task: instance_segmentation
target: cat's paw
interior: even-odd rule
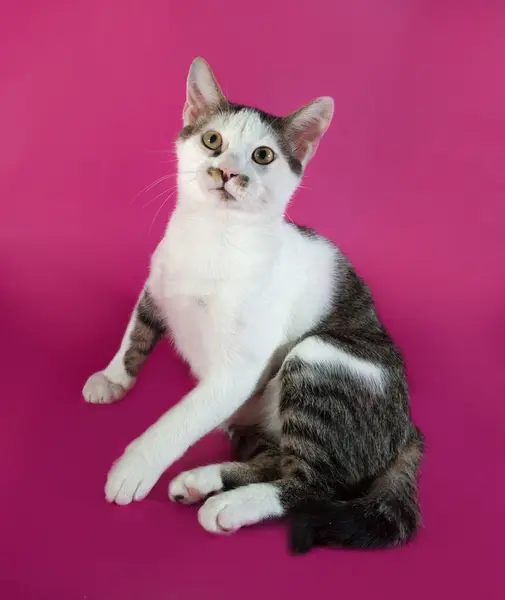
[[[232,533],[244,526],[251,525],[270,518],[282,516],[284,511],[280,503],[275,487],[270,484],[251,484],[208,498],[198,512],[198,519],[201,526],[209,532],[223,534]]]
[[[236,494],[240,489],[236,489],[208,498],[198,512],[198,520],[201,526],[207,531],[211,533],[224,534],[229,534],[234,532],[246,524],[246,515],[244,509],[240,504]]]
[[[209,465],[182,473],[172,480],[169,486],[169,497],[172,501],[186,504],[190,504],[200,502],[204,500],[211,494],[219,492],[223,489],[223,484],[220,465]]]
[[[146,456],[138,447],[135,442],[127,448],[125,452],[113,465],[108,474],[107,481],[105,487],[105,495],[108,502],[126,505],[132,502],[133,500],[138,501],[144,499],[149,493],[157,482],[163,471],[163,469],[151,462]]]
[[[125,395],[127,390],[121,385],[113,382],[102,372],[97,372],[89,377],[82,391],[83,396],[86,401],[93,404],[108,404],[119,400]]]

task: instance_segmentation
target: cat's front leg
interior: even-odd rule
[[[148,356],[166,331],[164,321],[154,303],[147,286],[142,292],[128,324],[119,349],[113,359],[105,369],[94,374],[89,377],[83,389],[83,396],[87,402],[95,404],[105,404],[117,401],[122,398],[135,382],[137,375]]]
[[[228,419],[252,394],[268,362],[268,354],[264,360],[239,360],[227,369],[216,372],[200,382],[193,390],[128,447],[109,472],[105,488],[106,500],[122,505],[145,498],[166,468],[182,456],[190,446]]]

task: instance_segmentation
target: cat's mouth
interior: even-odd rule
[[[231,201],[235,200],[234,196],[229,193],[225,188],[223,184],[222,186],[216,188],[212,188],[216,191],[219,192],[221,199],[225,201]]]

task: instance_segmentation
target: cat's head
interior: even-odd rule
[[[276,117],[256,109],[233,104],[225,98],[208,64],[201,58],[196,58],[191,65],[187,82],[187,95],[183,114],[184,126],[177,140],[179,198],[181,202],[193,203],[196,208],[200,205],[213,206],[225,209],[275,216],[282,214],[299,183],[305,167],[317,149],[318,143],[330,124],[333,112],[333,100],[328,97],[319,98],[285,117]]]

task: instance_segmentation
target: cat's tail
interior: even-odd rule
[[[419,435],[408,445],[397,459],[383,475],[376,479],[365,496],[346,501],[335,501],[312,498],[300,501],[288,513],[290,520],[290,547],[292,552],[298,554],[305,553],[315,546],[331,546],[366,549],[395,547],[408,542],[417,531],[420,521],[420,516],[417,495],[417,474],[422,453],[422,439]]]

